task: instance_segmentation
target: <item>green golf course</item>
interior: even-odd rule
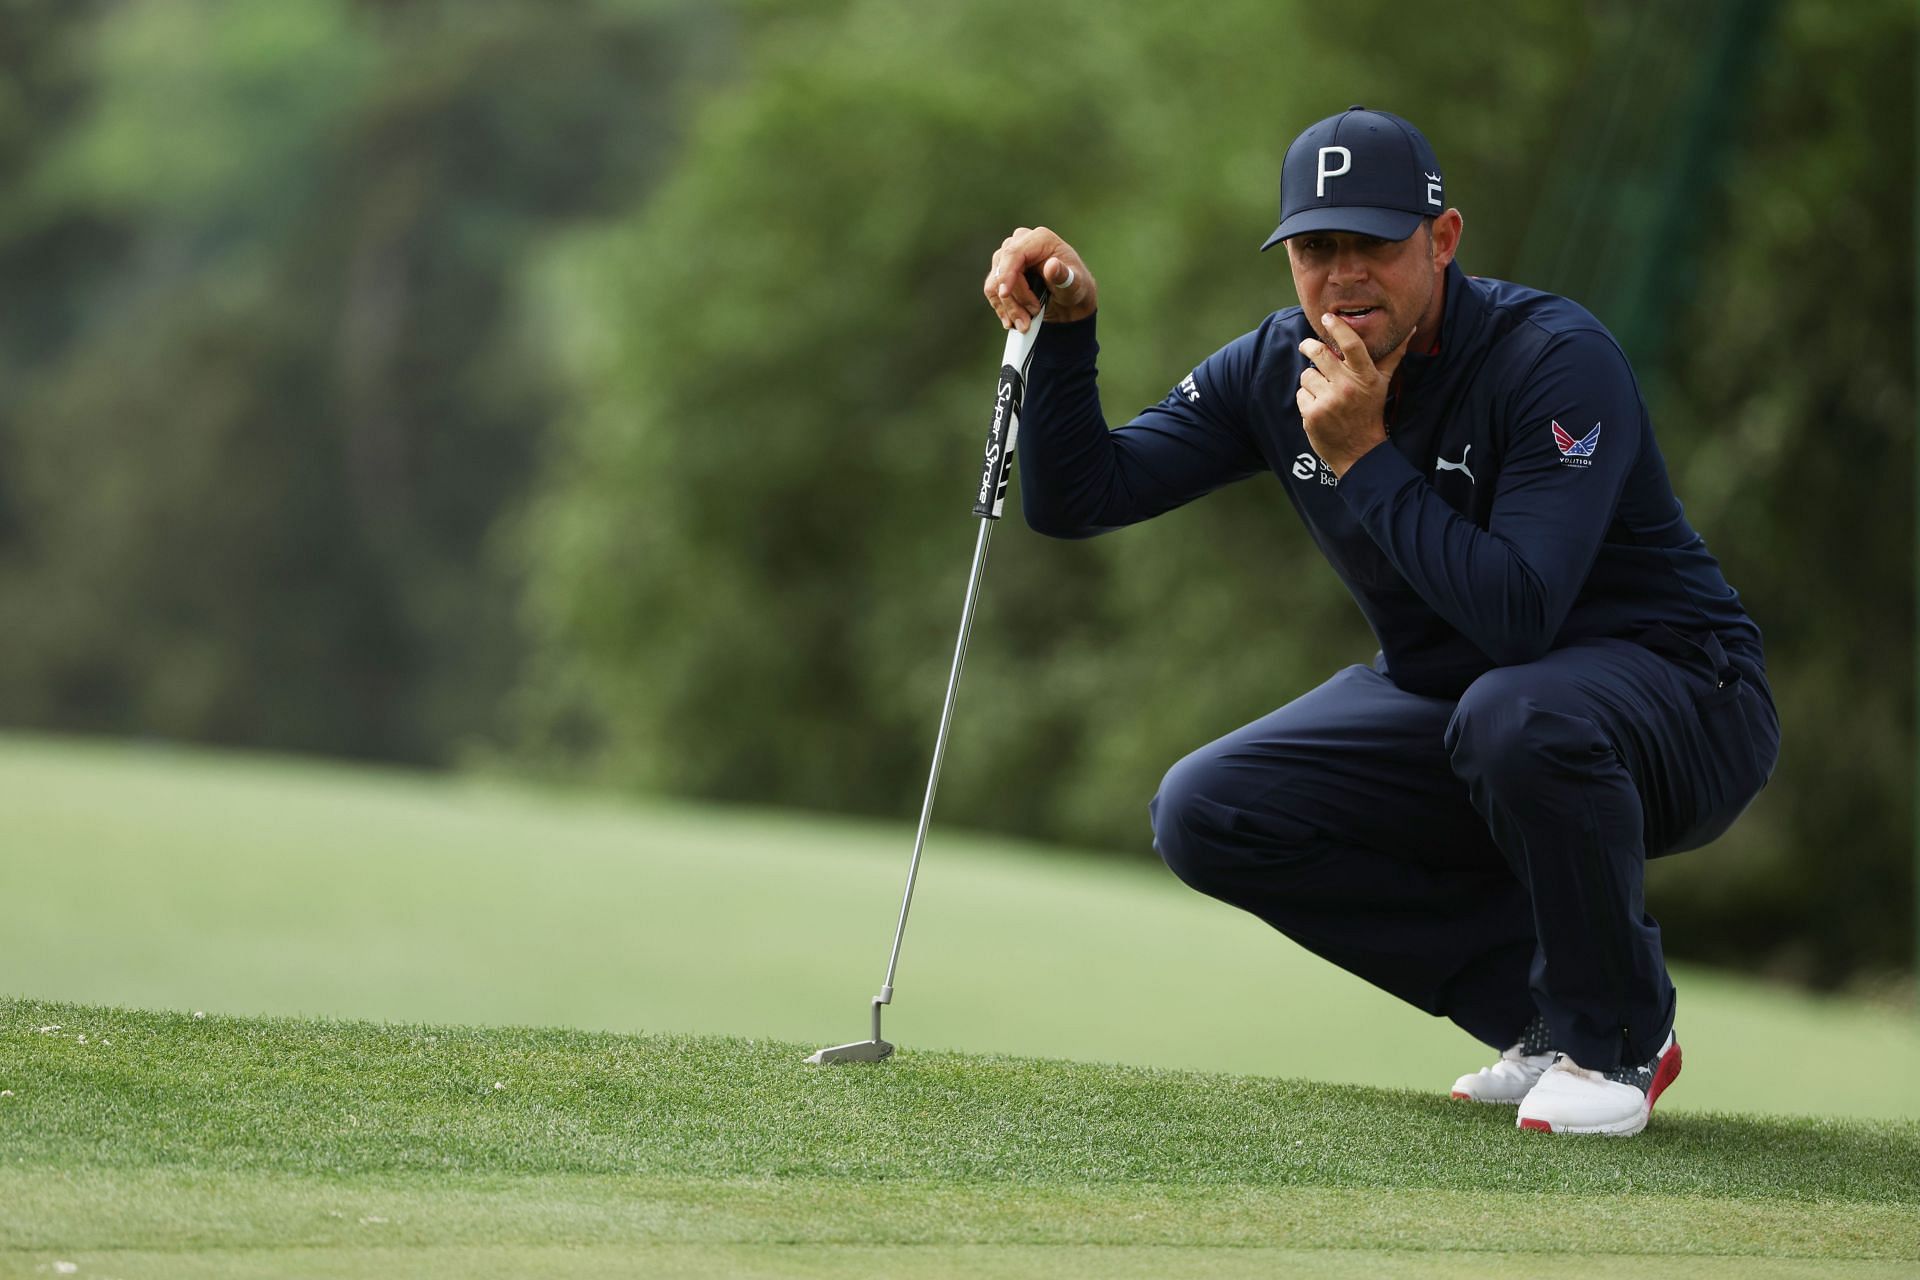
[[[862,1038],[886,962],[912,837],[910,826],[614,799],[492,782],[154,747],[0,735],[0,796],[9,832],[0,885],[10,922],[0,933],[0,994],[154,1009],[770,1037],[815,1046]],[[1439,1091],[1490,1056],[1459,1032],[1353,980],[1244,915],[1194,894],[1157,866],[944,832],[934,823],[885,1033],[905,1050],[966,1050]],[[1716,972],[1678,970],[1685,1073],[1660,1108],[1920,1119],[1920,1024],[1902,1008],[1816,997]]]
[[[886,1271],[925,1275],[1465,1275],[1576,1260],[1653,1276],[1904,1275],[1920,1255],[1920,1034],[1905,1011],[1788,992],[1720,974],[1681,974],[1686,1071],[1641,1139],[1603,1143],[1516,1133],[1510,1110],[1447,1102],[1444,1086],[1489,1055],[1449,1028],[1367,990],[1255,923],[1197,897],[1154,868],[946,833],[931,841],[886,1034],[902,1046],[890,1063],[822,1069],[801,1062],[809,1048],[860,1037],[886,955],[911,831],[897,825],[628,801],[506,784],[154,747],[0,738],[0,794],[11,839],[0,877],[10,925],[0,936],[0,1276],[567,1275],[808,1276]]]
[[[1360,1087],[978,1055],[913,1052],[884,1065],[808,1068],[799,1045],[738,1039],[231,1018],[0,1001],[0,1274],[170,1277],[619,1275],[812,1276],[831,1274],[1154,1276],[1473,1274],[1545,1269],[1558,1263],[1647,1276],[1909,1275],[1920,1250],[1920,1124],[1675,1115],[1632,1142],[1570,1140],[1515,1131],[1509,1110]]]

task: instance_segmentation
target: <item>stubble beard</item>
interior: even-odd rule
[[[1406,339],[1411,329],[1411,325],[1391,329],[1375,344],[1369,344],[1367,348],[1370,359],[1377,365],[1400,346]]]

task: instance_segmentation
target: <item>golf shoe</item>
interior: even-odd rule
[[[1537,1014],[1523,1031],[1519,1040],[1503,1052],[1499,1060],[1490,1066],[1461,1077],[1454,1082],[1451,1092],[1452,1098],[1472,1101],[1516,1105],[1525,1097],[1554,1059],[1545,1022]]]
[[[1681,1071],[1681,1052],[1674,1034],[1670,1033],[1658,1056],[1646,1063],[1603,1072],[1583,1068],[1562,1052],[1521,1102],[1516,1119],[1519,1128],[1558,1133],[1630,1136],[1645,1128],[1655,1101]]]

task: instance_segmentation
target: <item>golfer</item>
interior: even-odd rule
[[[1149,807],[1157,851],[1186,884],[1253,913],[1312,951],[1504,1052],[1493,1065],[1456,1081],[1453,1097],[1518,1105],[1518,1126],[1560,1133],[1636,1134],[1680,1068],[1674,1000],[1658,927],[1642,901],[1645,859],[1702,846],[1723,833],[1767,782],[1779,739],[1759,632],[1676,499],[1631,367],[1607,329],[1574,301],[1464,272],[1456,261],[1464,227],[1427,138],[1403,118],[1357,107],[1312,125],[1291,144],[1282,167],[1280,224],[1262,248],[1284,245],[1299,301],[1212,354],[1156,405],[1109,432],[1096,390],[1096,278],[1076,251],[1048,228],[1018,228],[994,254],[984,293],[1005,324],[1026,329],[1039,306],[1022,273],[1039,266],[1052,291],[1033,359],[1019,448],[1025,517],[1042,534],[1077,539],[1143,521],[1234,481],[1265,473],[1277,481],[1373,629],[1378,655],[1178,761]]]

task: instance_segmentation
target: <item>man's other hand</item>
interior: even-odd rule
[[[1337,350],[1312,337],[1302,342],[1298,348],[1313,364],[1302,372],[1296,399],[1307,435],[1317,456],[1339,477],[1368,451],[1387,439],[1383,412],[1393,375],[1407,352],[1416,330],[1412,332],[1376,366],[1359,335],[1336,313],[1322,315],[1322,329],[1339,345]]]

